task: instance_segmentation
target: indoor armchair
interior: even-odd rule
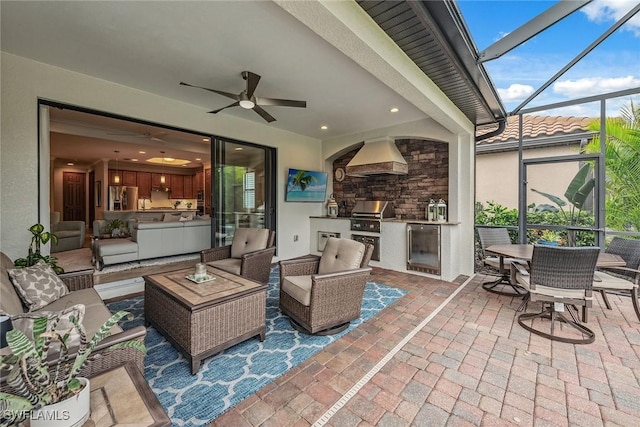
[[[262,283],[268,283],[272,259],[275,254],[275,232],[269,229],[257,228],[238,228],[234,234],[232,244],[222,247],[203,250],[201,254],[201,261],[219,269]]]
[[[309,334],[335,334],[347,328],[350,321],[360,317],[363,295],[366,282],[370,275],[371,269],[368,265],[373,251],[373,246],[352,240],[329,237],[321,257],[313,255],[280,262],[280,296],[279,305],[282,312],[289,316],[291,324],[297,329]]]
[[[51,232],[57,236],[58,242],[51,242],[51,251],[52,253],[65,251],[82,248],[84,246],[85,234],[85,221],[60,221],[60,212],[50,212],[50,226]]]

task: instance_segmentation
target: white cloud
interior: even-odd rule
[[[500,97],[504,103],[519,101],[523,101],[530,95],[534,92],[534,88],[529,85],[516,84],[512,84],[507,88],[497,88],[498,93]]]
[[[633,7],[637,5],[637,1],[633,0],[595,0],[580,9],[587,17],[590,21],[598,22],[617,21],[630,11]],[[636,37],[640,37],[640,15],[636,14],[621,28],[631,31]]]
[[[630,75],[625,77],[611,78],[595,77],[576,79],[578,80],[569,80],[559,81],[553,84],[553,92],[567,97],[571,99],[606,93],[613,92],[630,88],[640,87],[640,79],[634,77]]]

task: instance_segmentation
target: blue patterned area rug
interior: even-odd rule
[[[301,333],[291,327],[287,316],[282,314],[278,307],[279,281],[277,268],[272,268],[267,294],[266,337],[264,343],[254,337],[205,360],[196,375],[191,375],[189,363],[169,342],[152,327],[148,328],[146,343],[148,351],[145,361],[145,377],[175,426],[197,426],[207,424],[226,411],[353,329],[405,295],[406,291],[378,283],[368,282],[365,289],[361,318],[351,322],[350,327],[341,333],[331,336],[312,336]],[[144,300],[141,296],[107,304],[111,311],[125,310],[134,314],[135,318],[121,324],[124,330],[144,323]]]

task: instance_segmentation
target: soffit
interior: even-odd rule
[[[476,63],[477,52],[454,4],[444,1],[386,1],[356,0],[360,6],[465,115],[472,123],[479,125],[493,122],[506,116],[504,109],[483,66]]]

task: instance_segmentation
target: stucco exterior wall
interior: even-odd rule
[[[477,154],[476,159],[476,201],[485,204],[488,200],[513,209],[518,209],[518,173],[519,163],[517,150],[502,152]],[[565,192],[567,185],[579,169],[578,163],[568,164],[557,164],[541,165],[529,168],[528,175],[528,189],[534,188],[552,194],[561,196]],[[525,159],[571,155],[577,154],[576,146],[565,146],[538,148],[526,150],[523,155]],[[528,190],[527,199],[528,204],[534,203],[539,204],[550,202],[547,198]]]

